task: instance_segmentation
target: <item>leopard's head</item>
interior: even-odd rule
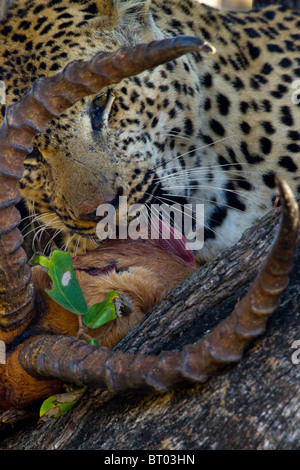
[[[83,99],[60,117],[52,121],[44,134],[35,139],[33,152],[25,160],[25,172],[20,184],[21,193],[29,209],[39,222],[53,228],[61,236],[66,247],[71,250],[93,246],[98,221],[97,208],[102,204],[111,203],[117,210],[120,195],[127,197],[128,205],[157,203],[184,202],[184,197],[180,193],[173,197],[166,188],[169,162],[175,159],[180,167],[181,161],[177,156],[185,152],[193,152],[193,147],[189,140],[196,111],[184,99],[198,92],[190,86],[196,73],[189,64],[189,55],[176,60],[176,77],[174,77],[174,63],[169,63],[124,80],[120,84],[104,89],[101,94]],[[42,75],[52,75],[73,59],[90,59],[97,51],[112,51],[124,46],[147,42],[169,36],[156,26],[155,20],[149,10],[149,2],[133,1],[117,1],[80,2],[52,1],[43,9],[30,0],[26,2],[26,11],[20,12],[20,0],[11,10],[1,29],[6,31],[4,56],[2,66],[7,85],[7,104],[16,100],[29,89],[34,79]],[[176,140],[175,135],[185,131],[186,139]]]

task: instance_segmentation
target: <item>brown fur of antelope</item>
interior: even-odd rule
[[[132,313],[110,322],[97,330],[87,329],[85,334],[98,339],[100,345],[111,349],[122,339],[135,324],[176,286],[197,270],[177,257],[165,251],[153,240],[129,240],[108,241],[94,251],[76,257],[73,263],[79,283],[89,307],[98,302],[102,302],[110,291],[116,291],[130,299],[132,306]],[[26,373],[19,363],[19,352],[25,343],[37,335],[53,333],[73,336],[77,336],[79,329],[79,324],[77,315],[64,309],[49,297],[45,290],[51,288],[51,280],[46,271],[38,265],[32,269],[32,280],[35,286],[36,298],[34,320],[26,331],[27,340],[22,342],[22,334],[15,344],[20,343],[7,358],[7,363],[0,366],[0,410],[12,407],[21,408],[37,400],[43,399],[60,390],[62,386],[61,381],[51,380],[39,380]],[[78,269],[95,268],[104,268],[113,264],[118,269],[99,276],[92,276],[85,272]]]

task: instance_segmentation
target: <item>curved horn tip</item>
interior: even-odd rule
[[[279,192],[280,198],[282,201],[283,211],[289,213],[290,220],[293,220],[295,225],[299,225],[299,211],[298,204],[292,191],[290,187],[285,180],[282,179],[275,175],[274,180]]]
[[[195,53],[198,50],[213,54],[216,52],[216,48],[208,42],[200,37],[199,36],[185,35],[179,35],[174,37],[172,42],[173,42],[172,46],[175,48],[181,48],[185,47],[190,48],[195,48]]]
[[[288,200],[293,200],[295,199],[292,191],[290,187],[286,182],[286,181],[282,179],[277,175],[274,176],[275,183],[280,193],[280,195],[283,199]]]

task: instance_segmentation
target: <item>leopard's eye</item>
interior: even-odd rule
[[[96,97],[92,104],[91,115],[91,120],[92,126],[94,130],[99,130],[107,123],[112,106],[113,102],[115,98],[111,91]]]
[[[97,110],[97,111],[105,107],[106,103],[107,103],[108,93],[98,96],[94,101],[94,103],[93,103]]]

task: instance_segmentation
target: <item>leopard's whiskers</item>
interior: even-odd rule
[[[62,245],[61,250],[63,251],[67,251],[67,248],[69,244],[76,234],[73,234],[71,237],[68,233],[68,238],[66,242]]]
[[[188,168],[184,168],[176,169],[178,168],[171,169],[172,173],[164,176],[157,177],[152,181],[161,181],[165,179],[168,179],[174,176],[179,175],[188,175],[191,173],[207,173],[208,170],[221,168],[226,171],[226,167],[228,167],[228,171],[230,171],[230,174],[235,174],[239,175],[240,173],[244,173],[263,174],[264,169],[259,171],[248,169],[238,169],[236,168],[232,169],[229,167],[234,167],[235,165],[244,166],[242,165],[249,166],[248,162],[235,163],[220,164],[205,166],[199,166]]]
[[[50,248],[51,241],[52,243],[57,235],[58,237],[59,233],[60,233],[65,229],[63,228],[59,229],[57,229],[54,233],[50,239],[47,243],[43,251],[43,253],[44,255],[47,251],[48,245]]]
[[[213,142],[208,144],[203,145],[197,148],[197,147],[193,149],[179,155],[175,157],[173,157],[166,163],[172,163],[177,160],[189,154],[197,151],[202,150],[209,147],[219,143],[227,139],[234,137],[234,135],[229,135],[231,136],[228,136]],[[153,171],[155,171],[163,165],[162,163],[159,164],[153,167]]]
[[[213,189],[218,191],[223,192],[223,191],[238,195],[240,197],[250,201],[253,202],[253,198],[247,196],[240,191],[238,190],[225,188],[211,185],[200,185],[202,186],[198,189]],[[195,189],[195,187],[193,186],[184,185],[180,186],[176,185],[178,186],[168,187],[168,190],[171,191],[182,189]],[[260,203],[255,201],[255,204],[259,207],[263,209],[265,209],[264,205]],[[201,199],[201,196],[199,196],[199,199]]]
[[[224,240],[224,237],[219,233],[215,231],[208,225],[204,223],[203,224],[204,228],[206,228],[211,231],[217,236]],[[157,199],[171,201],[171,202],[173,201],[163,196],[161,197],[157,197]],[[196,222],[196,218],[193,215],[187,214],[189,216],[195,220]],[[210,220],[214,221],[216,219],[214,219],[210,217]],[[173,208],[176,210],[176,209],[178,210],[177,208]]]

